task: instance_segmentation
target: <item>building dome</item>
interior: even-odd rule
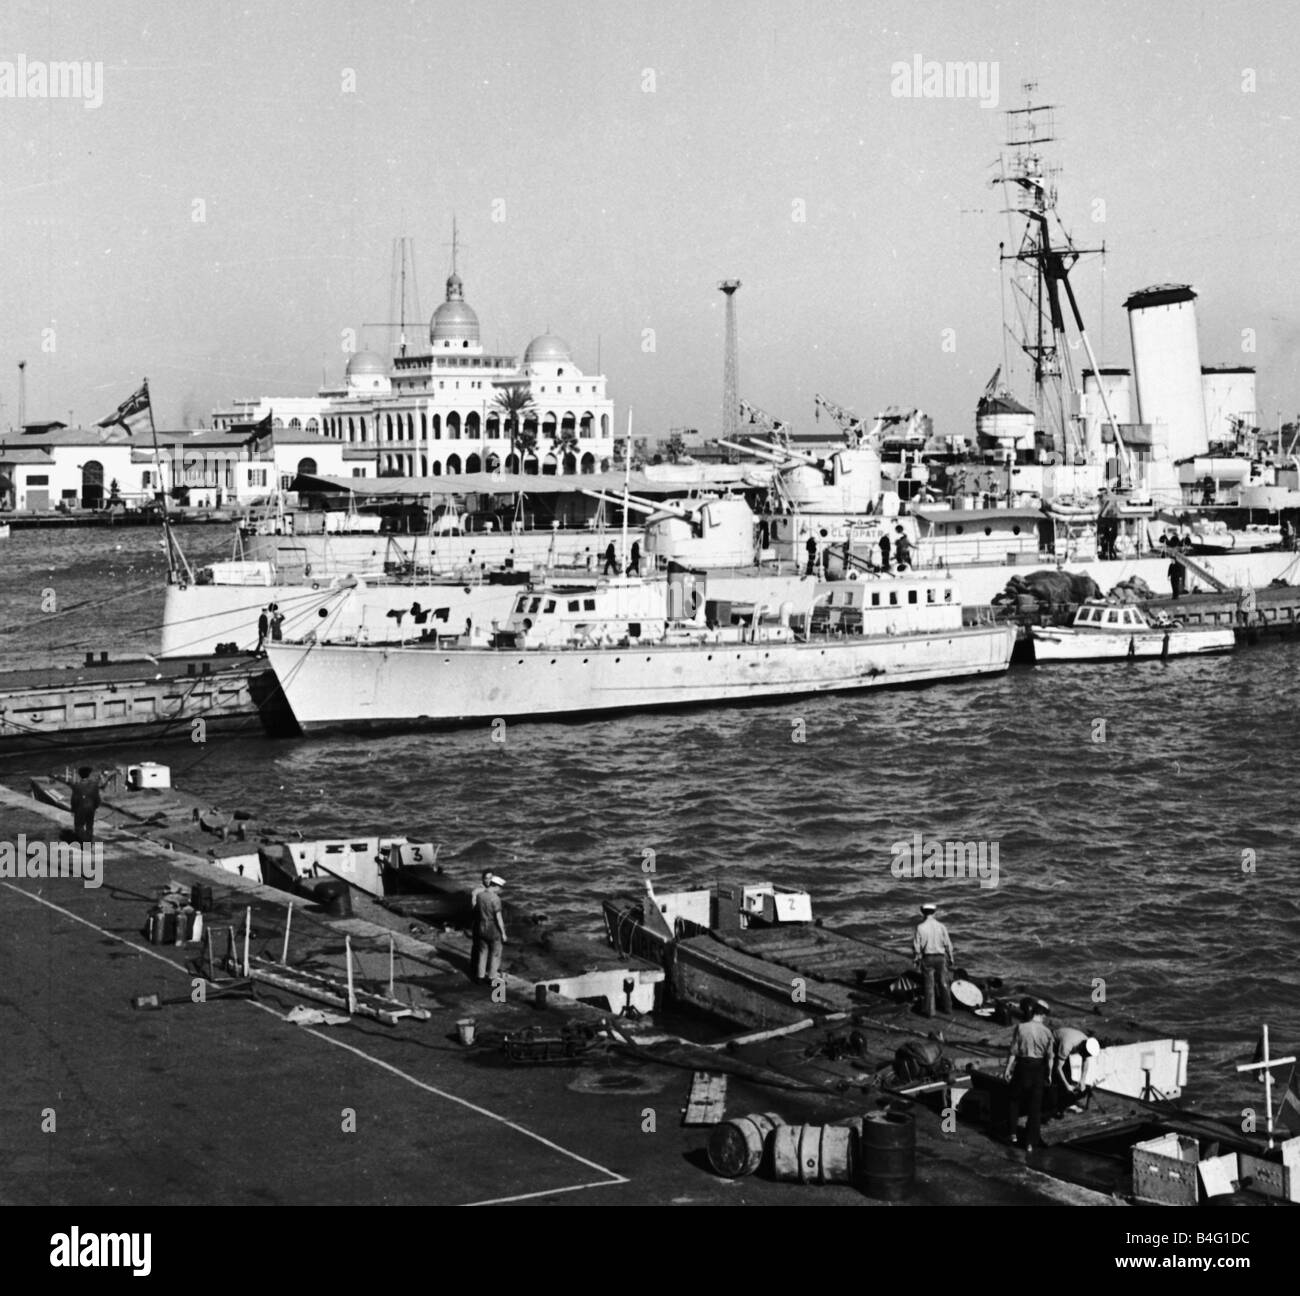
[[[473,309],[462,300],[449,300],[441,304],[433,314],[430,325],[430,341],[435,344],[442,341],[464,341],[479,342],[479,321]]]
[[[346,368],[346,376],[350,378],[371,375],[386,376],[388,369],[388,364],[380,355],[371,351],[362,351],[355,354],[349,361]]]
[[[454,269],[446,281],[446,299],[435,311],[430,322],[430,342],[435,345],[456,342],[477,344],[479,340],[479,322],[476,314],[463,298],[463,282]]]
[[[530,343],[524,355],[524,364],[555,363],[568,363],[571,359],[568,344],[554,334],[547,333],[534,338]]]

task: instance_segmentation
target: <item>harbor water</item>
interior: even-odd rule
[[[1219,657],[1133,664],[1016,667],[1003,677],[917,689],[569,724],[508,725],[453,733],[270,741],[251,723],[247,737],[94,753],[96,762],[145,757],[170,763],[175,784],[225,807],[255,810],[260,820],[313,836],[394,832],[439,844],[441,865],[467,880],[489,865],[506,879],[508,898],[556,924],[599,932],[602,897],[640,892],[647,877],[666,891],[722,875],[808,889],[817,915],[907,957],[919,903],[937,901],[964,969],[1084,1007],[1101,995],[1124,1015],[1192,1040],[1192,1097],[1222,1113],[1260,1102],[1258,1085],[1233,1070],[1252,1053],[1262,1022],[1271,1025],[1277,1053],[1300,1046],[1300,873],[1294,768],[1300,643],[1284,639]],[[20,532],[4,543],[0,606],[6,667],[156,650],[164,563],[155,528],[110,533]],[[973,843],[983,877],[916,877],[923,843]],[[192,561],[229,552],[229,529],[204,526],[183,537]],[[14,787],[66,758],[29,756],[0,761],[0,778]],[[56,591],[57,613],[41,613],[43,590]]]

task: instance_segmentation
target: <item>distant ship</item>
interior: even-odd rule
[[[815,615],[796,619],[789,608],[756,609],[738,625],[722,601],[707,598],[705,579],[678,572],[666,584],[624,578],[588,583],[552,584],[520,593],[505,627],[488,646],[430,640],[405,647],[322,643],[271,643],[267,655],[303,732],[460,726],[502,720],[530,720],[803,696],[963,678],[1006,671],[1014,643],[1013,626],[967,623],[952,580],[927,572],[842,583],[842,589],[828,590]]]

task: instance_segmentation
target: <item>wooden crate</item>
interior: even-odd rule
[[[1196,1139],[1169,1133],[1135,1145],[1132,1150],[1133,1185],[1134,1195],[1140,1201],[1162,1205],[1195,1206],[1199,1200],[1199,1187],[1197,1165],[1199,1158],[1199,1146]]]
[[[1286,1141],[1263,1158],[1243,1152],[1240,1157],[1241,1177],[1250,1180],[1250,1189],[1260,1194],[1295,1203],[1300,1201],[1300,1136]]]

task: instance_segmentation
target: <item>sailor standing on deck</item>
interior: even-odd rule
[[[939,1011],[951,1016],[952,1006],[949,990],[949,970],[954,961],[953,949],[947,929],[936,917],[937,904],[927,902],[921,906],[922,920],[916,925],[913,943],[915,965],[923,976],[924,1016],[934,1017],[937,991]]]
[[[1016,1138],[1022,1101],[1027,1104],[1027,1119],[1023,1148],[1030,1153],[1039,1145],[1043,1094],[1053,1063],[1055,1044],[1053,1033],[1044,1022],[1049,1008],[1041,1001],[1027,1001],[1026,1007],[1029,1020],[1018,1024],[1013,1032],[1003,1078],[1011,1084],[1008,1107],[1008,1137],[1013,1143]]]
[[[505,883],[499,876],[487,875],[485,886],[476,891],[474,936],[479,945],[473,968],[477,981],[491,983],[500,975],[503,949],[507,939],[499,890]]]

